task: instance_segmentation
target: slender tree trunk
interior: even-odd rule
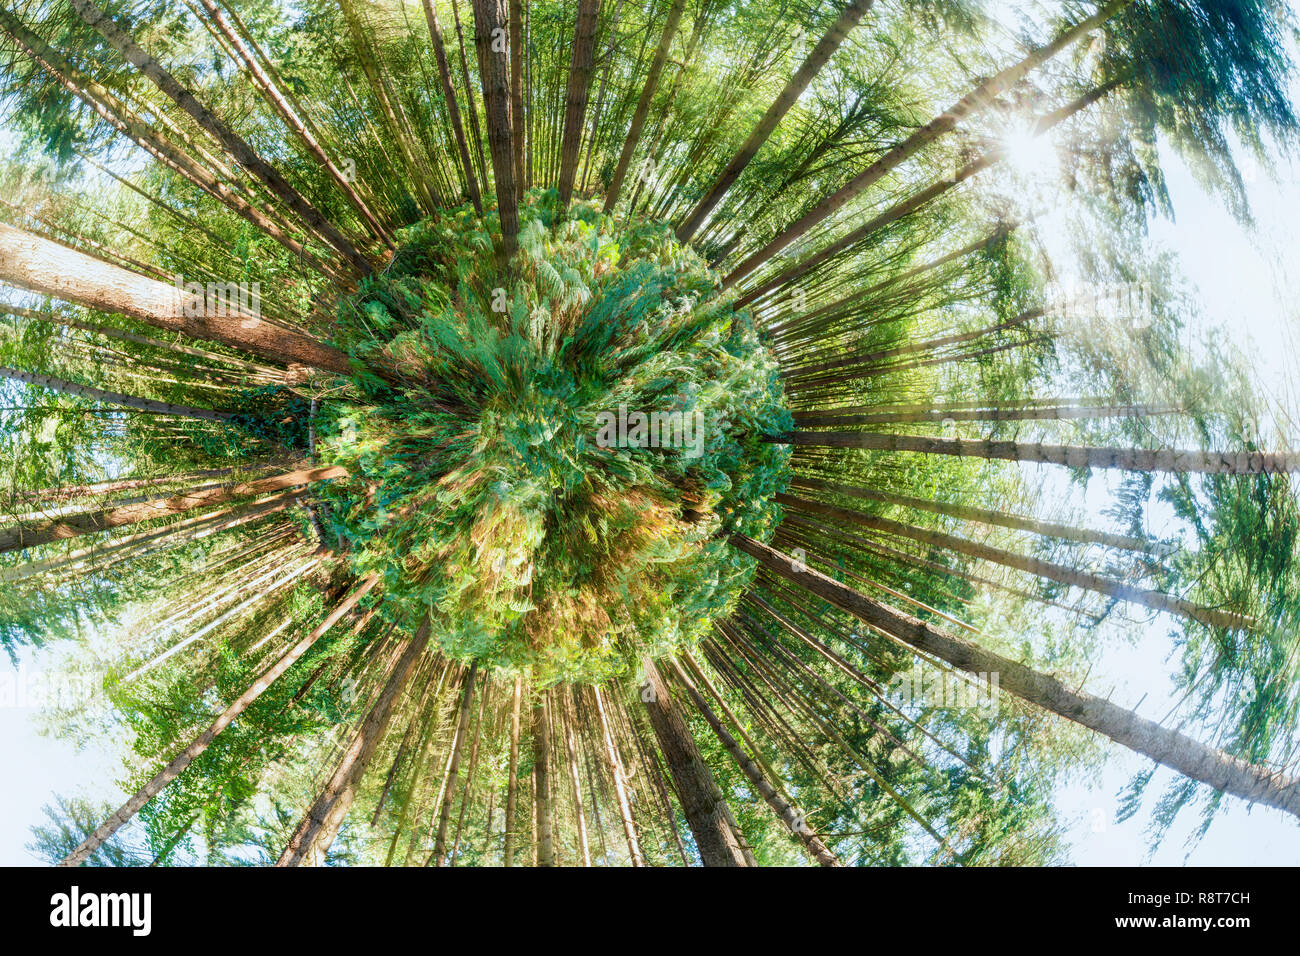
[[[191,338],[215,341],[285,365],[296,363],[344,375],[352,374],[348,355],[305,334],[273,326],[253,314],[209,314],[227,311],[202,309],[203,315],[187,316],[182,289],[102,262],[75,250],[0,223],[0,280],[27,290],[105,312],[118,313]]]
[[[773,239],[746,259],[724,279],[724,287],[730,287],[876,183],[892,170],[916,154],[928,144],[953,129],[967,115],[994,102],[997,97],[1020,81],[1036,68],[1108,20],[1133,0],[1113,0],[1094,15],[1064,30],[1051,42],[1036,49],[1017,63],[983,82],[947,110],[894,147],[843,186],[784,229]]]
[[[1300,817],[1300,782],[1209,747],[1114,704],[1081,691],[1073,691],[1055,677],[1041,673],[871,599],[769,547],[742,535],[732,535],[729,539],[734,546],[758,560],[765,567],[908,646],[934,656],[988,684],[991,675],[998,675],[998,687],[1028,702],[1080,724],[1216,790],[1268,805]]]
[[[381,693],[339,761],[334,773],[306,813],[276,864],[277,868],[322,864],[354,801],[362,779],[391,721],[395,705],[426,648],[431,630],[430,620],[426,618],[393,666]]]
[[[339,466],[325,469],[302,470],[245,483],[173,496],[168,498],[71,515],[48,521],[0,528],[0,554],[16,551],[55,541],[178,514],[244,497],[263,494],[348,475],[347,470]]]
[[[837,50],[849,33],[872,6],[873,0],[849,0],[842,12],[769,108],[744,144],[731,160],[705,195],[677,229],[677,238],[684,243],[690,241],[703,221],[722,198],[767,140],[785,115]]]
[[[604,701],[599,686],[593,685],[592,690],[602,731],[606,756],[614,783],[615,794],[621,822],[628,846],[630,858],[634,867],[641,867],[646,865],[637,834],[628,793],[626,774],[615,741]]]
[[[481,216],[484,212],[482,198],[470,153],[456,96],[451,80],[450,67],[447,59],[440,27],[438,22],[434,0],[422,0],[439,74],[441,85],[465,175],[467,187],[476,212]]]
[[[464,678],[462,696],[447,777],[447,783],[441,806],[432,859],[435,866],[442,867],[446,861],[446,842],[451,810],[457,786],[462,753],[467,739],[477,676],[477,661],[474,661]]]
[[[253,150],[251,146],[220,120],[135,42],[131,34],[88,0],[70,0],[72,7],[87,24],[98,31],[118,53],[123,56],[228,151],[242,167],[246,168],[265,184],[269,190],[314,231],[318,233],[354,267],[364,275],[372,271],[369,261],[340,231],[300,194],[280,173]]]
[[[642,660],[646,678],[641,696],[661,750],[668,765],[681,806],[705,866],[737,867],[746,865],[744,849],[736,834],[727,805],[684,720],[672,702],[668,689],[654,663],[647,657]]]
[[[516,676],[512,701],[511,730],[507,793],[503,857],[503,866],[513,866],[515,846],[515,819],[517,811],[518,783],[518,767],[522,689],[522,678]]]
[[[863,432],[829,432],[793,432],[763,440],[783,444],[939,454],[995,460],[1020,461],[1063,465],[1075,468],[1097,468],[1178,473],[1239,474],[1282,474],[1300,471],[1300,454],[1259,452],[1221,452],[1188,450],[1069,446],[999,441],[936,438]]]
[[[592,866],[578,760],[574,736],[572,717],[570,711],[570,701],[566,700],[567,695],[562,687],[558,695],[560,704],[560,715],[563,730],[568,768],[571,780],[580,857],[584,867]]]
[[[528,119],[524,110],[523,75],[524,52],[523,19],[523,0],[510,0],[509,21],[512,145],[514,178],[518,200],[521,204],[527,187],[527,175],[525,161],[525,142]]]
[[[357,588],[343,600],[315,630],[283,653],[278,660],[261,674],[248,689],[222,712],[208,729],[201,734],[180,754],[157,774],[61,862],[59,866],[76,866],[82,863],[170,782],[203,753],[223,730],[250,706],[336,623],[378,584],[378,574],[371,574],[362,580]]]
[[[637,146],[673,40],[676,34],[685,6],[685,0],[673,0],[656,52],[648,73],[633,116],[631,125],[606,194],[604,213],[610,214],[616,205],[632,158]]]
[[[581,148],[592,70],[592,65],[601,0],[579,0],[570,72],[567,90],[559,187],[561,207],[566,209],[571,199]]]
[[[158,414],[171,415],[211,421],[230,421],[235,413],[198,408],[121,394],[52,377],[0,367],[0,379],[19,381],[59,393]]]
[[[534,767],[534,785],[535,833],[537,844],[537,865],[543,867],[555,866],[552,811],[550,795],[550,740],[547,699],[545,691],[534,691],[537,696],[532,706],[532,728]]]

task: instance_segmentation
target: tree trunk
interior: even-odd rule
[[[208,309],[198,316],[186,316],[184,294],[177,287],[116,267],[59,244],[0,223],[0,280],[30,291],[105,312],[118,313],[191,338],[215,341],[284,365],[295,363],[350,376],[352,363],[344,353],[305,334],[272,326],[257,316],[241,313],[207,315]]]
[[[555,866],[552,811],[550,796],[550,738],[547,699],[545,691],[534,691],[537,696],[532,706],[532,727],[534,766],[534,788],[535,832],[537,844],[537,866],[542,867]]]
[[[474,661],[463,680],[463,691],[447,776],[447,782],[441,805],[432,859],[435,866],[442,867],[446,860],[446,841],[451,809],[456,791],[462,754],[468,734],[477,674],[477,661]]]
[[[431,631],[431,621],[427,616],[392,668],[382,691],[340,760],[334,773],[303,818],[275,866],[282,867],[322,864],[354,800],[362,779],[390,723],[395,705],[426,647]]]
[[[301,470],[241,484],[177,495],[163,499],[72,515],[44,522],[18,525],[0,529],[0,554],[21,550],[50,542],[170,516],[248,496],[263,494],[334,478],[347,477],[348,471],[340,466],[323,469]]]
[[[1081,691],[1073,691],[1055,677],[1041,673],[871,599],[818,572],[796,563],[793,558],[743,535],[732,535],[728,540],[740,550],[756,559],[766,568],[908,646],[934,656],[987,684],[990,675],[998,675],[998,686],[1028,702],[1080,724],[1216,790],[1268,805],[1300,817],[1300,782],[1211,748],[1114,704]]]
[[[433,0],[422,0],[439,74],[441,85],[465,175],[467,188],[473,205],[480,217],[484,213],[482,198],[466,138],[460,110],[451,80],[450,70]]]
[[[223,730],[250,706],[336,623],[377,585],[378,575],[372,573],[362,580],[357,588],[342,601],[319,626],[303,639],[285,651],[277,661],[263,672],[243,694],[225,708],[209,728],[201,734],[180,754],[157,774],[61,862],[59,866],[76,866],[82,863],[170,782],[203,753]]]
[[[518,219],[518,196],[514,179],[514,162],[510,116],[510,89],[508,52],[504,39],[506,34],[504,0],[473,0],[475,23],[475,40],[480,68],[489,146],[492,162],[505,259],[509,261],[517,251]]]
[[[513,866],[515,846],[515,836],[514,823],[517,810],[518,784],[518,766],[522,688],[522,677],[515,677],[512,705],[510,751],[509,762],[503,856],[503,865],[508,867]]]
[[[684,720],[672,702],[668,689],[654,663],[647,656],[643,661],[646,681],[641,690],[642,700],[673,780],[683,812],[694,836],[704,866],[739,867],[747,865],[743,846],[737,837],[726,802]]]
[[[111,392],[91,386],[87,386],[48,376],[0,367],[0,379],[6,379],[20,381],[59,393],[158,414],[171,415],[211,421],[228,421],[234,417],[234,413],[192,407]]]
[[[154,59],[136,43],[130,33],[88,0],[70,0],[72,7],[86,24],[99,32],[110,45],[228,151],[239,164],[251,172],[310,228],[321,236],[363,275],[372,271],[369,261],[336,227],[313,206],[274,168],[200,102]]]
[[[601,726],[607,760],[614,783],[616,799],[622,825],[628,846],[630,859],[634,867],[642,867],[646,865],[639,841],[629,799],[626,775],[615,741],[606,709],[599,686],[593,685],[592,690]]]
[[[584,867],[592,866],[581,785],[581,781],[571,715],[570,711],[571,701],[566,699],[567,695],[562,685],[559,695],[560,709],[560,717],[562,725],[569,773],[571,780],[580,857]]]
[[[663,68],[685,7],[685,0],[673,0],[662,34],[638,101],[629,130],[606,195],[604,210],[606,214],[611,213],[617,203],[621,189],[651,106]]]
[[[892,170],[916,154],[928,144],[953,129],[967,115],[988,105],[1039,66],[1085,35],[1103,24],[1134,0],[1114,0],[1092,16],[1064,30],[1051,42],[1036,49],[1017,63],[980,84],[945,112],[914,132],[905,140],[890,150],[834,193],[824,199],[799,219],[789,225],[762,248],[747,258],[724,279],[724,288],[730,287],[876,183]]]
[[[759,766],[745,752],[737,740],[731,735],[675,660],[670,662],[695,706],[712,728],[722,744],[754,787],[805,848],[814,861],[823,866],[836,867],[841,865],[838,858],[808,827],[804,819],[767,780]]]
[[[1293,453],[1193,451],[1189,450],[1069,446],[982,440],[948,439],[863,432],[792,432],[777,437],[765,436],[764,440],[783,444],[940,454],[996,460],[1020,461],[1063,465],[1075,468],[1100,468],[1178,473],[1237,474],[1280,474],[1300,472],[1300,454]]]
[[[679,242],[689,242],[705,218],[723,197],[770,136],[784,116],[798,99],[872,5],[873,0],[849,0],[844,9],[769,108],[744,144],[727,165],[714,184],[678,228],[676,234]]]
[[[559,187],[560,207],[566,209],[571,199],[581,148],[586,110],[589,93],[598,18],[601,0],[578,0],[578,6],[574,44],[567,90]]]

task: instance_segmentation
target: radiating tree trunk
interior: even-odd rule
[[[431,621],[427,616],[394,664],[378,698],[340,759],[335,771],[303,818],[275,866],[290,867],[322,864],[355,799],[357,791],[377,748],[391,721],[395,705],[426,648],[431,631]]]
[[[447,782],[441,804],[432,860],[434,865],[440,867],[446,863],[446,842],[451,810],[457,786],[460,765],[471,717],[478,662],[474,661],[463,679],[462,696],[447,775]]]
[[[235,413],[231,412],[204,409],[137,397],[83,385],[57,378],[0,367],[0,379],[19,381],[59,393],[158,414],[179,416],[211,421],[228,421],[233,418]]]
[[[567,90],[559,184],[561,208],[567,208],[571,199],[583,137],[584,123],[589,93],[598,18],[601,0],[578,0],[578,8],[574,44]]]
[[[439,74],[442,89],[465,175],[467,188],[476,211],[481,217],[484,213],[482,198],[466,138],[460,110],[451,80],[450,69],[436,12],[434,0],[422,0]]]
[[[559,712],[563,730],[568,768],[572,787],[579,852],[584,867],[591,867],[591,859],[579,768],[569,701],[563,684],[558,695],[560,706]]]
[[[725,799],[702,756],[684,720],[673,703],[667,687],[653,662],[647,656],[643,661],[646,684],[642,686],[641,696],[652,727],[669,769],[682,808],[705,866],[737,867],[746,866],[745,851],[737,837]]]
[[[1068,586],[1092,591],[1159,611],[1163,611],[1219,628],[1238,629],[1250,627],[1252,620],[1236,612],[1202,606],[1162,592],[1139,588],[1085,571],[1079,571],[1038,558],[1019,554],[978,542],[849,509],[841,508],[779,492],[774,498],[777,503],[808,513],[824,516],[845,524],[869,529],[1004,566]]]
[[[196,316],[186,315],[184,292],[175,286],[113,266],[62,245],[0,223],[0,282],[100,311],[122,314],[153,326],[194,338],[219,342],[281,364],[296,363],[344,375],[352,374],[348,355],[305,334],[276,327],[254,315],[240,313],[208,315],[209,309]]]
[[[242,498],[286,489],[334,478],[347,477],[347,470],[338,466],[324,469],[300,470],[240,484],[184,494],[142,503],[102,509],[45,521],[0,528],[0,554],[20,550],[55,541],[174,515]]]
[[[337,606],[316,629],[284,652],[275,663],[261,673],[251,686],[225,709],[210,726],[64,859],[59,866],[76,866],[81,864],[169,783],[206,750],[221,732],[253,703],[336,623],[377,585],[378,574],[370,574]]]
[[[615,741],[606,709],[599,686],[593,685],[592,690],[602,731],[606,757],[614,784],[616,800],[625,837],[629,851],[629,856],[634,867],[646,866],[638,837],[629,799],[626,775]]]
[[[837,191],[828,196],[736,267],[724,280],[724,287],[730,287],[876,183],[892,170],[922,150],[926,145],[955,128],[960,121],[972,112],[992,104],[996,98],[1026,77],[1029,73],[1090,32],[1104,23],[1134,0],[1113,0],[1094,15],[1065,29],[1049,43],[1034,50],[1020,61],[981,83],[942,114],[917,130],[874,162]]]
[[[532,730],[534,771],[533,778],[534,784],[535,838],[537,846],[537,866],[542,867],[555,866],[552,807],[550,796],[550,738],[547,699],[546,691],[534,690],[536,696],[532,708]]]
[[[509,23],[512,141],[513,167],[517,198],[521,204],[528,185],[525,154],[525,142],[529,120],[525,113],[523,88],[524,42],[523,28],[524,12],[524,0],[510,0]]]
[[[506,32],[505,0],[473,0],[475,23],[475,40],[480,68],[489,146],[492,162],[505,259],[509,261],[517,251],[518,219],[518,195],[514,178],[514,162],[510,116],[510,91],[508,50],[504,40]]]
[[[515,677],[512,704],[511,730],[507,793],[503,856],[503,866],[513,866],[515,846],[515,819],[517,811],[518,783],[517,771],[518,767],[522,689],[522,677]]]
[[[836,867],[841,865],[837,856],[813,833],[797,810],[789,804],[776,788],[766,779],[761,768],[744,751],[740,744],[730,733],[677,663],[672,660],[671,665],[696,708],[710,725],[722,744],[757,791],[805,848],[814,861],[823,866]]]
[[[260,92],[307,151],[321,166],[374,231],[375,238],[391,243],[388,231],[372,211],[353,185],[324,150],[272,78],[263,70],[255,57],[226,19],[220,7],[212,0],[199,0],[211,20],[248,70]]]
[[[773,102],[741,148],[732,158],[712,186],[675,232],[680,242],[689,242],[703,221],[722,198],[771,135],[779,123],[872,5],[873,0],[849,0],[844,9],[788,82],[777,99]]]
[[[612,212],[618,201],[624,180],[637,146],[673,40],[676,34],[685,6],[685,0],[673,0],[662,34],[638,101],[627,136],[609,186],[606,191],[604,211],[607,215]]]
[[[936,438],[863,432],[794,432],[764,440],[782,444],[941,454],[963,457],[1056,464],[1076,468],[1097,468],[1178,473],[1241,474],[1280,474],[1300,471],[1300,453],[1222,452],[1187,450],[1070,446],[1000,441]]]
[[[903,495],[881,490],[834,483],[815,478],[795,477],[791,486],[834,493],[958,518],[965,520],[1005,527],[1082,544],[1097,544],[1117,549],[1144,552],[1151,549],[1151,543],[1144,539],[1022,517],[1002,512]]]
[[[265,184],[269,190],[314,231],[318,233],[354,267],[364,275],[371,271],[370,261],[332,223],[313,206],[272,166],[253,150],[251,146],[203,105],[165,69],[135,42],[129,31],[121,27],[109,16],[88,0],[70,0],[72,7],[87,24],[98,31],[116,51],[128,60],[161,91],[227,150],[237,161]]]
[[[734,546],[758,560],[766,568],[908,646],[934,656],[986,683],[996,673],[999,688],[1035,705],[1080,724],[1216,790],[1268,805],[1300,817],[1300,782],[1209,747],[1114,704],[1081,691],[1073,691],[1057,678],[1041,673],[873,600],[769,547],[742,535],[732,535],[729,539]]]

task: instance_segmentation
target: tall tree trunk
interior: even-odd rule
[[[480,68],[489,146],[492,161],[505,260],[511,259],[517,250],[518,220],[518,195],[514,178],[514,162],[510,116],[510,88],[504,0],[473,0],[475,23],[475,40]]]
[[[282,867],[322,864],[354,801],[362,779],[391,721],[395,705],[426,648],[431,631],[431,619],[427,616],[393,666],[381,693],[339,761],[334,773],[304,816],[275,866]]]
[[[562,725],[569,773],[571,780],[580,857],[584,867],[591,867],[591,860],[578,759],[574,736],[572,716],[570,710],[571,702],[562,685],[558,695],[560,706],[559,714]]]
[[[660,78],[685,7],[685,0],[673,0],[662,34],[639,98],[630,127],[606,195],[604,210],[606,214],[611,213],[616,205],[632,158],[637,146],[656,91]]]
[[[684,720],[673,703],[667,687],[653,661],[646,657],[643,661],[646,683],[642,688],[641,697],[654,732],[669,769],[683,811],[705,866],[737,867],[746,866],[745,850],[737,835],[725,800]]]
[[[601,0],[579,0],[569,79],[567,88],[559,187],[561,207],[566,209],[571,199],[582,144],[584,124],[589,93],[598,18]]]
[[[544,867],[555,866],[552,809],[550,794],[550,737],[546,691],[535,690],[536,697],[532,706],[532,728],[534,771],[533,777],[534,785],[535,836],[537,843],[537,865]]]
[[[522,677],[516,677],[514,685],[512,705],[510,749],[503,853],[503,865],[508,867],[513,866],[515,847],[515,819],[517,811],[518,783],[518,766],[522,688]]]
[[[447,775],[447,782],[441,805],[432,860],[435,866],[442,867],[446,861],[446,843],[448,826],[458,780],[461,758],[467,737],[471,717],[478,663],[475,659],[463,680],[463,688],[457,723]]]
[[[129,61],[160,90],[226,149],[242,166],[251,172],[310,228],[319,234],[355,268],[364,275],[372,272],[370,262],[334,225],[313,206],[274,168],[200,102],[154,59],[136,43],[130,33],[88,0],[70,0],[72,7],[88,25],[99,32],[115,50]]]
[[[1041,673],[871,599],[769,547],[742,535],[732,535],[728,541],[757,560],[766,568],[908,646],[934,656],[986,683],[993,674],[998,675],[998,686],[1028,702],[1084,726],[1216,790],[1268,805],[1300,817],[1300,781],[1249,763],[1198,742],[1114,704],[1081,691],[1073,691],[1055,677]]]
[[[524,44],[523,23],[523,0],[510,0],[509,23],[511,103],[513,171],[518,201],[522,203],[528,182],[525,160],[525,143],[528,119],[525,115],[523,85]]]
[[[197,408],[117,393],[48,376],[0,367],[0,379],[19,381],[59,393],[158,414],[169,415],[212,421],[229,421],[236,413]]]
[[[828,196],[735,268],[724,280],[724,287],[730,287],[876,183],[892,170],[919,152],[928,144],[953,129],[967,115],[994,102],[997,97],[1026,77],[1029,73],[1088,33],[1105,23],[1134,0],[1113,0],[1094,15],[1064,30],[1049,43],[1036,49],[1017,63],[981,83],[950,108],[891,149],[837,191]]]
[[[371,573],[326,617],[316,629],[284,652],[276,662],[260,674],[250,687],[226,708],[213,723],[65,858],[59,866],[76,866],[82,863],[145,805],[207,749],[220,733],[253,703],[336,623],[376,586],[379,575]]]
[[[135,504],[97,510],[46,521],[0,528],[0,554],[16,551],[55,541],[174,515],[245,497],[263,494],[348,475],[347,469],[340,467],[289,472],[268,478]]]
[[[696,708],[709,724],[722,744],[754,787],[805,848],[814,861],[823,866],[836,867],[841,865],[838,858],[809,828],[800,814],[765,777],[762,770],[729,732],[675,660],[671,663],[681,684],[686,690]]]
[[[466,138],[460,110],[451,80],[450,69],[436,12],[434,0],[422,0],[425,15],[437,64],[442,89],[465,175],[467,188],[474,208],[481,217],[484,213],[482,198]]]
[[[764,440],[782,444],[939,454],[976,458],[1056,464],[1076,468],[1097,468],[1178,473],[1237,474],[1280,474],[1300,471],[1300,453],[1224,452],[1167,449],[1144,449],[1055,445],[984,440],[948,439],[863,432],[793,432],[778,436],[765,436]]]
[[[737,153],[733,157],[705,195],[677,229],[677,238],[684,243],[689,241],[707,216],[722,198],[770,136],[785,115],[843,42],[849,33],[872,6],[873,0],[849,0],[840,15],[809,54],[799,69],[791,78]]]
[[[634,867],[646,866],[638,837],[629,799],[626,775],[617,747],[604,701],[599,686],[593,685],[592,690],[601,727],[607,761],[613,778],[616,800],[631,862]]]
[[[344,375],[351,375],[351,361],[344,353],[305,334],[273,326],[254,315],[239,313],[207,315],[208,311],[223,312],[228,310],[202,310],[203,315],[187,316],[183,291],[174,286],[113,266],[75,250],[0,223],[0,280],[27,290],[104,312],[118,313],[191,338],[218,342],[284,365],[295,363]]]

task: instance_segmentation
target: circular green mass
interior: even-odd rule
[[[346,466],[352,476],[326,491],[326,521],[344,542],[357,573],[380,572],[386,596],[382,612],[402,622],[432,614],[434,634],[446,654],[497,669],[531,669],[534,681],[597,681],[630,669],[645,652],[657,656],[699,639],[738,599],[753,574],[753,562],[725,543],[731,531],[767,540],[779,516],[769,498],[785,486],[788,451],[760,437],[790,429],[775,360],[759,340],[748,311],[734,312],[714,273],[663,224],[605,216],[592,204],[577,201],[561,216],[553,193],[540,193],[521,208],[520,250],[508,265],[500,262],[486,224],[466,207],[403,229],[393,262],[341,304],[336,340],[369,367],[395,370],[388,382],[360,373],[344,395],[322,402],[317,450],[323,464]]]

